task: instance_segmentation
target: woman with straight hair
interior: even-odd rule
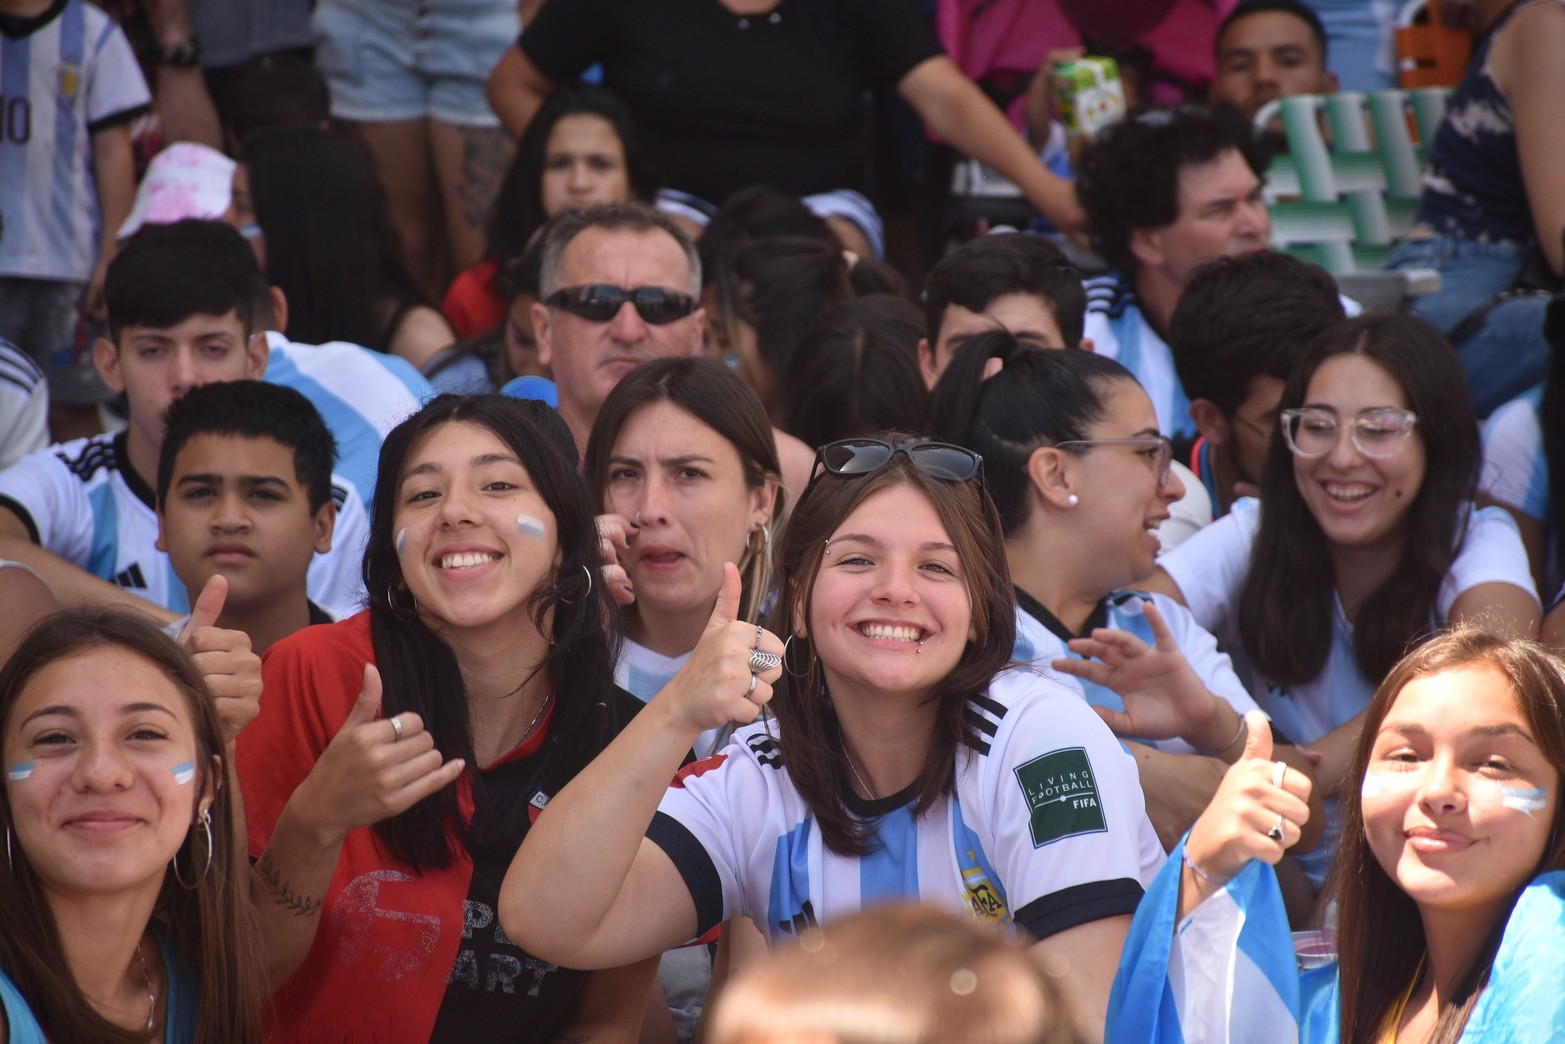
[[[1305,859],[1317,890],[1335,846],[1338,819],[1334,811],[1371,694],[1404,652],[1443,625],[1481,619],[1492,629],[1522,637],[1536,637],[1540,608],[1517,529],[1505,511],[1471,506],[1479,464],[1479,438],[1455,351],[1433,326],[1412,316],[1389,314],[1357,317],[1329,327],[1307,348],[1286,385],[1262,480],[1260,501],[1240,500],[1229,514],[1164,557],[1149,586],[1183,600],[1198,621],[1249,662],[1251,690],[1280,730],[1323,755],[1317,775],[1327,800],[1327,842]]]
[[[598,1033],[622,1040],[639,1026],[653,966],[591,973],[556,966],[527,953],[500,930],[494,916],[501,876],[532,820],[564,783],[600,752],[639,705],[613,686],[613,641],[597,571],[598,544],[590,503],[564,423],[548,408],[495,395],[438,397],[392,431],[383,445],[364,570],[370,605],[347,621],[303,630],[272,647],[264,665],[267,700],[240,742],[240,773],[249,814],[250,849],[271,901],[260,903],[275,1016],[272,1039],[543,1040]],[[532,902],[558,903],[561,877],[532,880]]]
[[[817,455],[817,473],[793,510],[778,547],[779,593],[765,628],[739,621],[738,571],[727,566],[724,589],[690,660],[608,750],[552,801],[517,854],[502,891],[501,920],[508,935],[551,959],[587,966],[623,964],[676,946],[732,916],[750,916],[774,944],[891,898],[921,900],[1024,935],[1043,958],[1060,957],[1065,986],[1100,1027],[1126,922],[1163,853],[1146,815],[1133,761],[1076,692],[1034,670],[1010,665],[1016,622],[998,517],[981,481],[981,458],[964,448],[892,432],[825,445]],[[742,726],[719,756],[694,765],[667,786],[699,733],[731,722]],[[543,869],[573,882],[571,903],[529,904],[526,882]]]
[[[6,864],[0,875],[0,1041],[189,1042],[259,1042],[261,1038],[261,969],[254,964],[248,864],[238,858],[242,813],[234,792],[225,784],[224,731],[205,680],[186,652],[143,615],[106,609],[63,612],[44,619],[21,641],[0,673],[0,736],[7,773],[0,803],[0,824],[5,830]]]
[[[1125,366],[1091,352],[1029,348],[1004,329],[978,335],[958,351],[934,391],[932,428],[941,436],[984,454],[989,485],[1001,520],[1018,607],[1017,660],[1045,665],[1077,677],[1087,699],[1119,734],[1135,743],[1150,815],[1169,847],[1187,830],[1214,791],[1222,770],[1242,752],[1243,714],[1257,705],[1213,637],[1176,600],[1136,590],[1155,570],[1159,527],[1184,491],[1149,397]],[[1304,755],[1290,746],[1285,754],[1298,769],[1310,772]],[[1306,838],[1305,849],[1318,838],[1318,825]]]
[[[1152,887],[1131,931],[1118,978],[1109,1040],[1142,1044],[1225,1034],[1227,1040],[1298,1039],[1307,1044],[1559,1040],[1565,1033],[1565,994],[1557,985],[1565,941],[1565,664],[1534,643],[1466,626],[1419,646],[1390,671],[1367,708],[1342,801],[1343,835],[1327,886],[1340,911],[1333,952],[1311,958],[1316,967],[1297,977],[1287,926],[1278,918],[1273,864],[1304,818],[1307,781],[1271,762],[1269,731],[1256,715],[1243,759],[1230,770],[1213,801]],[[1170,975],[1171,968],[1199,964],[1202,975]]]

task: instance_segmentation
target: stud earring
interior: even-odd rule
[[[1075,494],[1071,494],[1067,497],[1066,502],[1067,506],[1073,508],[1079,504],[1079,497]]]

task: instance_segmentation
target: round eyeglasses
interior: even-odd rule
[[[1341,421],[1334,410],[1322,407],[1304,407],[1285,410],[1279,414],[1279,423],[1288,446],[1295,455],[1308,458],[1320,457],[1332,451],[1338,443],[1342,426],[1346,425],[1351,443],[1364,457],[1385,458],[1399,453],[1416,426],[1417,416],[1410,411],[1389,407],[1364,410],[1345,422]]]

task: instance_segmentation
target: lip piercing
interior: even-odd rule
[[[642,514],[639,510],[634,516],[633,525],[636,528],[641,528],[642,522]]]

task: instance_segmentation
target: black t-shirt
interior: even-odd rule
[[[732,190],[762,182],[797,195],[866,186],[865,89],[892,87],[917,64],[942,52],[918,0],[781,0],[768,14],[735,16],[716,0],[550,0],[521,37],[521,49],[542,73],[557,84],[572,81],[595,63],[603,63],[605,81],[629,106],[665,185],[719,204]]]

